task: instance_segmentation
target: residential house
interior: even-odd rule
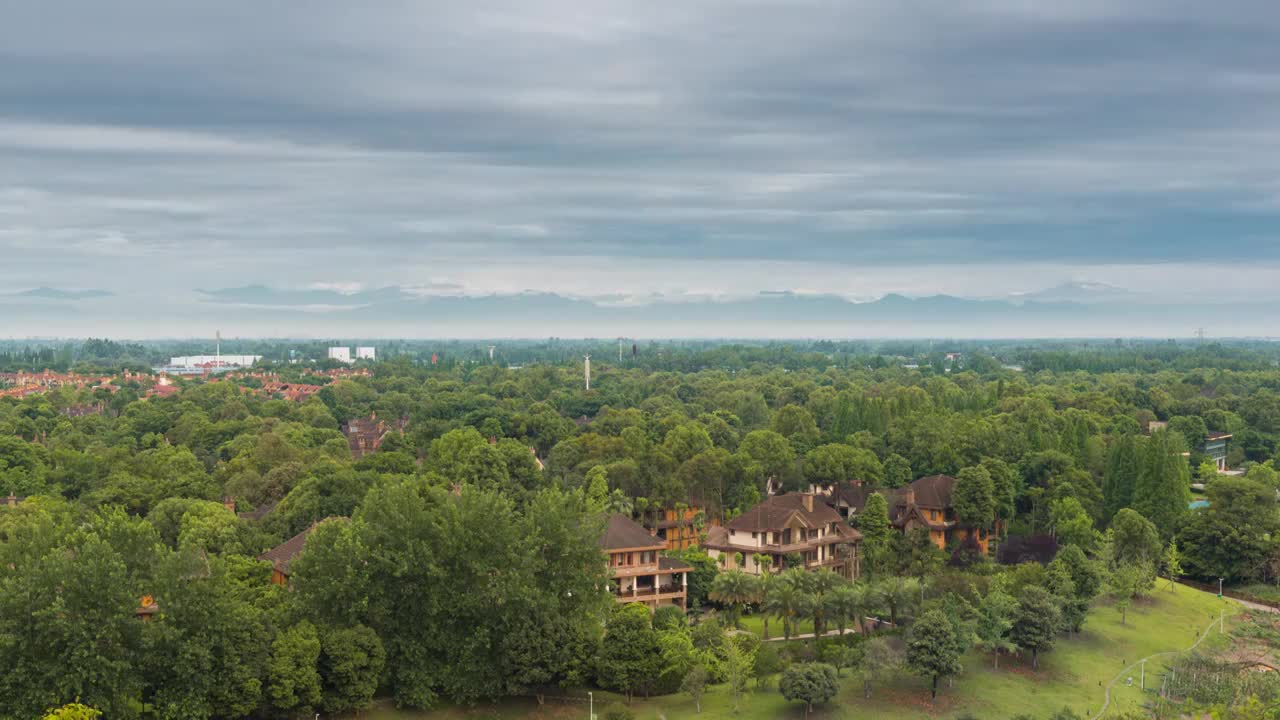
[[[952,500],[956,478],[946,475],[934,475],[918,479],[906,487],[892,491],[886,491],[891,524],[903,532],[921,528],[928,530],[930,538],[937,547],[944,549],[960,543],[972,536],[983,554],[987,553],[992,531],[961,524],[956,517]]]
[[[769,569],[776,572],[787,566],[788,556],[799,558],[804,569],[830,569],[847,578],[856,579],[860,572],[859,544],[862,537],[858,531],[851,528],[837,512],[814,493],[789,493],[768,498],[720,527],[710,529],[703,546],[711,557],[726,556],[725,569],[739,569],[752,574],[762,574],[767,569],[757,561],[757,554],[770,557]],[[740,566],[736,559],[739,553],[743,558]]]
[[[272,563],[272,572],[271,583],[282,586],[287,586],[291,571],[291,564],[301,553],[311,532],[319,525],[318,521],[306,529],[277,546],[259,555],[258,559]],[[345,522],[347,518],[331,518],[331,519]]]
[[[353,418],[342,425],[342,432],[347,438],[353,458],[358,460],[365,455],[376,451],[387,434],[393,430],[403,431],[407,424],[407,419],[403,418],[395,422],[393,426],[389,426],[385,421],[378,418],[376,413],[371,413],[368,419]]]
[[[927,529],[934,544],[943,549],[965,541],[971,534],[984,554],[988,552],[990,536],[1000,530],[1000,524],[992,531],[964,526],[957,521],[952,503],[952,496],[956,479],[945,475],[935,475],[918,479],[906,487],[893,489],[873,489],[857,481],[832,486],[815,488],[825,502],[854,525],[871,494],[881,494],[886,498],[891,524],[901,531],[923,528]]]
[[[698,546],[700,539],[700,526],[719,526],[719,519],[712,518],[708,519],[701,505],[681,508],[664,508],[651,515],[647,515],[642,519],[644,526],[650,533],[664,542],[667,550],[679,550]]]
[[[652,608],[668,604],[686,608],[687,578],[692,567],[681,561],[660,554],[666,549],[665,543],[655,537],[647,530],[623,514],[611,514],[599,544],[607,556],[611,575],[610,588],[619,603],[641,602]]]

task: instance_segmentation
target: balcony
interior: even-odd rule
[[[634,599],[663,599],[669,597],[685,596],[685,588],[680,585],[664,585],[656,587],[643,587],[633,590],[624,590],[620,592],[615,588],[613,591],[617,599],[624,602]]]

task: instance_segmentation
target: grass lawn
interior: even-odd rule
[[[744,615],[739,622],[740,628],[763,637],[764,615]],[[769,635],[770,639],[783,637],[782,624],[779,618],[769,617]],[[813,623],[811,618],[798,621],[792,634],[813,633]],[[836,629],[832,625],[831,630]]]
[[[860,684],[846,674],[838,700],[814,710],[813,718],[836,720],[871,720],[875,718],[952,718],[967,712],[985,720],[1002,720],[1024,712],[1040,719],[1065,706],[1089,718],[1102,704],[1105,686],[1119,671],[1140,658],[1154,653],[1188,648],[1224,608],[1228,619],[1239,613],[1239,606],[1206,593],[1180,586],[1175,594],[1159,588],[1152,598],[1130,608],[1127,625],[1121,625],[1119,613],[1105,604],[1094,608],[1080,636],[1061,639],[1057,648],[1041,657],[1039,671],[1032,671],[1029,660],[1002,658],[1000,670],[994,670],[989,655],[973,653],[966,659],[966,671],[954,680],[954,688],[941,687],[937,701],[930,704],[925,680],[906,674],[890,685],[876,688],[870,701],[863,698]],[[785,702],[775,688],[746,694],[738,713],[731,712],[729,697],[722,686],[713,688],[703,698],[703,712],[699,716],[685,694],[635,701],[632,706],[638,720],[672,720],[697,717],[712,720],[800,719],[804,716],[802,704]],[[366,720],[539,720],[586,718],[585,692],[573,692],[584,701],[550,701],[541,709],[531,700],[517,700],[471,708],[452,708],[419,713],[380,709],[360,714]],[[1138,708],[1144,699],[1135,670],[1133,687],[1125,687],[1123,679],[1114,692],[1111,709],[1117,712]],[[1158,687],[1163,664],[1156,660],[1147,664],[1148,687]],[[596,713],[617,696],[596,692]],[[743,618],[746,627],[757,618]],[[1216,640],[1216,631],[1204,647]]]

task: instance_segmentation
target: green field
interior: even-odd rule
[[[1039,671],[1031,671],[1030,662],[1002,657],[1000,670],[993,670],[989,655],[974,653],[967,658],[965,672],[954,680],[954,687],[940,689],[938,700],[931,705],[925,680],[907,675],[886,687],[877,687],[870,700],[863,699],[860,684],[846,674],[840,697],[831,704],[815,709],[814,718],[865,720],[876,718],[951,718],[967,712],[983,720],[1000,720],[1024,712],[1039,718],[1065,706],[1089,718],[1103,704],[1104,688],[1121,670],[1142,657],[1161,652],[1186,649],[1224,609],[1228,620],[1239,612],[1239,606],[1210,594],[1180,586],[1175,594],[1160,588],[1151,599],[1138,602],[1129,612],[1127,625],[1121,625],[1119,613],[1105,604],[1095,608],[1079,637],[1063,637],[1055,650],[1041,657]],[[654,720],[699,717],[711,720],[763,720],[767,718],[804,718],[802,705],[784,701],[775,690],[759,690],[744,697],[739,712],[732,713],[724,688],[713,688],[704,696],[702,713],[698,716],[688,696],[678,695],[635,701],[632,706],[638,720]],[[541,709],[532,700],[412,713],[383,707],[360,714],[367,720],[450,720],[459,719],[548,720],[554,718],[587,718],[585,691],[565,694],[582,700],[550,700]],[[1111,711],[1139,708],[1144,698],[1135,669],[1133,687],[1126,687],[1123,678],[1113,693]],[[1158,686],[1161,662],[1148,663],[1148,687]],[[596,692],[596,713],[616,696]],[[1215,630],[1205,645],[1211,645],[1219,639]]]

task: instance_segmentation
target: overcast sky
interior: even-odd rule
[[[195,290],[253,285],[350,291],[396,285],[421,293],[549,292],[632,302],[790,290],[868,299],[890,292],[998,297],[1074,282],[1105,283],[1153,296],[1211,301],[1280,295],[1280,9],[1274,2],[970,0],[965,2],[535,1],[401,2],[61,2],[9,2],[0,11],[0,287],[104,288],[122,296],[198,300]]]

